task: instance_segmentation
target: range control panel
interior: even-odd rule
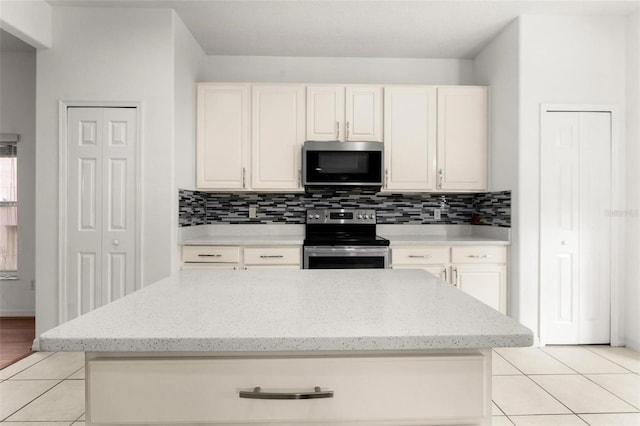
[[[306,221],[307,224],[376,224],[376,214],[375,210],[369,209],[314,209],[310,210],[307,210]]]

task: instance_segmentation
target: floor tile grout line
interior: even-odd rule
[[[9,416],[4,418],[5,419],[0,420],[0,424],[8,421],[8,419],[16,414],[20,411],[40,398],[50,391],[62,384],[67,379],[62,379],[58,383],[42,393],[15,411],[10,414]],[[77,421],[77,419],[72,421],[67,425],[69,426],[73,425],[73,423]],[[16,423],[25,422],[30,423],[32,421],[16,421]],[[58,423],[66,423],[69,421],[65,420]],[[44,421],[41,422],[58,422],[56,421],[48,421],[50,420]],[[78,418],[82,417],[85,413],[83,412]],[[39,422],[41,421],[36,421]]]
[[[59,382],[50,388],[46,390],[26,403],[16,410],[12,412],[6,417],[2,419],[0,419],[0,422],[6,422],[10,417],[14,415],[21,410],[38,399],[45,394],[62,383],[65,380],[59,380]]]
[[[538,383],[529,376],[531,375],[525,375],[528,379],[541,389],[546,393],[549,395],[573,414],[576,414],[573,410],[561,401],[554,395],[549,391],[543,387]]]
[[[499,356],[506,362],[518,371],[523,375],[527,375],[526,374],[502,355],[495,351],[493,351],[493,354],[495,354]]]
[[[636,408],[635,405],[629,403],[625,400],[616,395],[598,384],[590,380],[589,378],[582,374],[579,375],[597,385],[621,401],[634,408],[640,412],[640,409]],[[572,410],[568,406],[564,405],[569,409],[570,409],[572,413],[577,415],[580,414],[607,414],[613,412],[591,413],[578,413]],[[577,375],[567,374],[560,374],[556,376],[567,376],[574,377]],[[538,384],[538,386],[542,387],[546,392],[553,396],[551,393]],[[614,412],[619,414],[626,413],[630,413],[627,411],[622,412]],[[538,376],[537,374],[532,376]],[[535,382],[532,378],[531,380]]]
[[[577,374],[582,375],[583,373],[574,368],[573,368],[552,354],[544,350],[547,346],[544,346],[540,347],[540,350],[552,358],[568,368],[573,371]],[[560,348],[561,345],[556,346]]]
[[[595,351],[591,350],[588,347],[580,345],[577,347],[580,347],[586,350],[591,353],[596,355],[608,361],[613,363],[622,368],[633,373],[638,374],[634,372],[629,370],[629,369],[613,360]]]
[[[607,358],[587,349],[583,346],[579,345],[551,345],[557,347],[562,347],[581,348],[592,354],[596,355],[613,364],[633,374],[633,372],[622,366],[614,362]],[[541,347],[542,350],[550,356],[557,360],[557,361],[562,363],[573,370],[578,371],[572,368],[567,364],[556,357],[552,354],[544,350],[545,347]],[[578,374],[592,374],[590,373],[584,373],[578,372]],[[615,373],[600,373],[603,374],[617,374]],[[617,373],[620,374],[627,374],[625,373]]]
[[[635,403],[630,402],[618,395],[611,391],[585,375],[582,376],[585,377],[585,378],[606,391],[617,398],[631,406],[640,412],[640,405],[635,405]]]
[[[17,375],[21,373],[47,359],[57,352],[51,352],[51,353],[40,360],[29,366],[17,372],[11,376],[6,379],[2,380],[9,380],[16,375]],[[13,365],[15,365],[15,363],[8,366],[1,370],[0,371],[1,371],[12,366]],[[16,362],[20,362],[22,360],[20,360]],[[28,358],[27,356],[26,358],[22,358],[24,359]]]
[[[562,416],[567,416],[576,417],[583,421],[587,426],[591,426],[592,425],[585,420],[581,418],[579,414],[575,413],[565,413],[563,414],[544,414],[522,415],[513,415],[509,417],[541,417]],[[510,418],[511,421],[514,422],[514,420]]]

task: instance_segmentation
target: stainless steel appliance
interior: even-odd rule
[[[302,173],[304,186],[375,186],[380,187],[383,183],[383,144],[378,142],[305,141],[302,151]]]
[[[344,269],[389,268],[389,240],[376,236],[376,215],[375,210],[361,209],[316,209],[307,211],[303,249],[303,269]]]

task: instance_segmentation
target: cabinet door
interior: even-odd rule
[[[383,109],[382,105],[383,97],[383,88],[380,86],[347,86],[345,90],[345,141],[383,141]]]
[[[343,140],[344,136],[344,115],[345,111],[344,86],[307,86],[307,119],[306,140],[327,141]]]
[[[502,265],[472,264],[467,265],[452,265],[453,284],[463,291],[506,315],[506,266]]]
[[[251,185],[252,189],[295,190],[301,188],[300,171],[301,148],[305,137],[305,95],[304,86],[252,86],[252,178]]]
[[[384,104],[384,115],[385,183],[384,189],[391,191],[420,191],[435,190],[436,184],[436,88],[424,87],[385,87]]]
[[[249,180],[247,166],[249,159],[249,118],[250,86],[245,84],[228,85],[214,84],[198,84],[197,89],[197,187],[204,189],[245,189]]]
[[[487,91],[486,87],[448,87],[438,89],[438,128],[437,132],[438,150],[438,189],[445,191],[449,190],[460,191],[475,191],[487,189]]]

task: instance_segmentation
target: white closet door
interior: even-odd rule
[[[610,342],[611,255],[611,228],[610,219],[607,214],[611,207],[611,118],[610,113],[585,112],[580,114],[580,241],[579,256],[580,260],[579,325],[579,344],[598,344]]]
[[[541,256],[540,260],[541,300],[541,322],[544,342],[550,344],[569,344],[608,343],[610,326],[610,229],[609,220],[605,213],[610,206],[609,201],[611,184],[610,171],[611,130],[609,113],[572,112],[545,112],[543,118],[541,156]]]
[[[68,320],[94,309],[135,290],[136,216],[136,108],[68,108],[68,131],[67,160],[68,170],[67,193],[67,219],[66,282],[61,284],[66,286],[67,312],[61,317]]]

